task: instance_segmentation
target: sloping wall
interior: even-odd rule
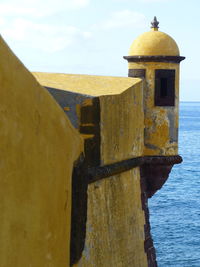
[[[16,57],[0,37],[0,267],[11,267],[59,267],[69,266],[70,219],[71,211],[71,175],[74,162],[79,156],[82,150],[82,140],[77,132],[71,125],[65,114],[49,94],[35,79]]]

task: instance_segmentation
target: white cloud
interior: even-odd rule
[[[145,25],[146,19],[144,15],[144,14],[128,10],[123,10],[121,11],[112,13],[109,19],[106,20],[99,25],[101,27],[99,28],[108,29],[121,28],[130,27],[128,28],[135,27],[142,27]]]
[[[13,40],[23,42],[29,49],[34,48],[42,50],[48,52],[55,52],[63,49],[78,42],[83,42],[87,40],[87,39],[91,37],[91,33],[86,31],[82,31],[76,27],[70,26],[53,25],[40,23],[34,23],[28,20],[19,18],[14,20],[10,23],[5,23],[1,31],[2,34],[5,39]]]
[[[46,22],[45,17],[55,15],[59,16],[59,13],[65,11],[70,11],[85,7],[88,5],[90,0],[0,0],[0,32],[6,40],[10,41],[23,42],[23,46],[29,48],[34,48],[46,51],[47,52],[53,52],[61,50],[76,43],[83,42],[91,37],[91,32],[83,31],[76,27],[68,25],[64,25],[59,23],[51,22],[51,16]],[[37,22],[41,20],[45,22]]]
[[[147,3],[159,2],[163,3],[161,2],[173,1],[171,0],[112,0],[115,2],[126,2],[139,3],[137,2]]]
[[[26,16],[41,17],[51,15],[64,10],[75,9],[77,9],[85,7],[88,5],[90,0],[37,0],[1,0],[0,5],[0,15],[5,16]]]

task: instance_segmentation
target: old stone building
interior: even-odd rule
[[[0,40],[1,57],[0,66],[0,111],[1,131],[0,148],[1,152],[0,179],[1,200],[0,209],[1,218],[0,223],[0,267],[41,267],[62,267],[67,266],[90,267],[122,267],[131,266],[136,267],[157,266],[155,252],[150,232],[148,200],[164,184],[174,164],[180,163],[182,159],[178,154],[178,117],[179,95],[179,63],[185,58],[180,55],[176,42],[168,35],[158,30],[158,20],[154,18],[151,31],[142,34],[131,45],[128,56],[123,56],[128,62],[128,77],[114,77],[50,73],[30,73],[11,51],[2,38]]]

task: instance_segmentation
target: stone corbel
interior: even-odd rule
[[[182,162],[182,157],[178,155],[174,156],[153,156],[145,157],[145,160],[143,165],[141,165],[141,177],[143,181],[144,185],[144,189],[146,192],[147,197],[149,198],[153,196],[157,190],[161,189],[164,184],[168,178],[172,168],[174,164],[178,164]]]

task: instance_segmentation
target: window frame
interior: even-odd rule
[[[155,69],[155,86],[154,101],[154,105],[157,106],[175,106],[175,80],[176,70],[174,69]]]

